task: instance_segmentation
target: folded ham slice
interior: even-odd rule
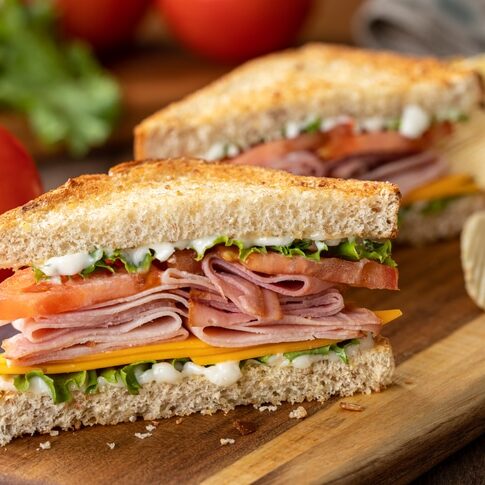
[[[295,297],[318,293],[333,286],[331,284],[310,276],[300,275],[264,275],[255,273],[239,263],[226,261],[215,254],[210,254],[203,259],[202,268],[206,276],[219,291],[221,295],[234,303],[240,312],[259,317],[278,319],[282,314],[278,298],[271,295],[278,294]]]
[[[5,350],[5,357],[27,366],[39,362],[46,362],[58,359],[61,351],[66,351],[70,348],[83,346],[83,350],[76,348],[78,356],[100,352],[100,343],[103,350],[122,348],[159,342],[184,339],[188,337],[188,332],[183,326],[183,318],[187,317],[188,301],[186,296],[169,292],[163,285],[132,296],[94,306],[83,310],[33,319],[23,319],[13,322],[13,326],[22,333],[5,340],[2,345]]]
[[[279,320],[267,319],[256,319],[252,316],[237,312],[235,305],[231,308],[219,309],[215,304],[210,306],[197,296],[191,297],[188,322],[190,331],[201,340],[216,347],[244,347],[271,343],[312,340],[317,338],[344,339],[359,338],[364,336],[365,332],[372,332],[377,335],[380,331],[381,322],[373,312],[362,308],[348,309],[341,307],[342,300],[338,299],[335,294],[336,290],[332,290],[321,296],[333,301],[328,301],[326,306],[316,299],[311,303],[293,302],[294,307]]]

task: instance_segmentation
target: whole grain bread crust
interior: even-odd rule
[[[417,104],[433,116],[439,116],[451,111],[468,114],[478,106],[484,95],[479,75],[473,68],[461,63],[451,63],[430,58],[415,58],[387,52],[379,52],[335,45],[309,44],[304,47],[272,54],[248,62],[202,89],[180,101],[172,104],[151,116],[137,126],[135,132],[135,159],[158,157],[191,156],[203,158],[215,143],[233,143],[244,149],[265,140],[279,139],[287,122],[302,122],[310,116],[323,119],[343,115],[351,116],[358,120],[371,117],[399,118],[406,105]]]
[[[267,169],[187,159],[124,163],[113,168],[109,174],[86,175],[70,180],[59,188],[45,194],[23,206],[0,215],[0,267],[19,267],[43,262],[50,257],[89,251],[98,247],[128,249],[156,243],[189,240],[216,235],[227,235],[231,237],[291,236],[296,238],[333,239],[345,237],[360,237],[374,239],[393,238],[397,232],[397,216],[400,199],[399,189],[390,183],[302,177]]]
[[[392,382],[394,363],[391,347],[386,339],[380,337],[373,349],[361,351],[350,359],[349,365],[339,361],[324,361],[316,363],[306,370],[292,367],[272,367],[249,362],[242,369],[243,377],[236,383],[227,387],[219,387],[202,377],[194,377],[175,385],[153,383],[143,386],[138,395],[131,395],[123,388],[109,387],[95,394],[87,395],[76,391],[72,402],[55,405],[49,396],[28,393],[0,392],[0,447],[16,437],[36,433],[47,433],[54,429],[67,430],[83,426],[117,424],[138,417],[149,420],[188,415],[195,412],[210,414],[220,411],[227,412],[239,405],[279,404],[285,400],[293,403],[311,400],[325,401],[332,396],[347,396],[357,393],[368,393],[381,390]]]

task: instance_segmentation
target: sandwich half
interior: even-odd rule
[[[394,367],[391,346],[380,334],[382,326],[400,315],[399,310],[373,311],[362,302],[354,303],[345,295],[351,287],[397,290],[399,273],[391,256],[391,240],[396,234],[400,195],[397,187],[389,183],[302,177],[262,168],[182,159],[126,163],[113,168],[108,175],[81,176],[25,205],[0,216],[0,267],[13,267],[17,272],[0,284],[0,323],[15,333],[1,343],[4,352],[0,357],[0,446],[21,435],[98,424],[113,424],[139,417],[147,419],[230,410],[239,405],[304,401],[378,390],[390,384]]]
[[[323,44],[310,44],[301,48],[270,55],[247,63],[208,86],[146,119],[135,129],[135,158],[193,156],[210,160],[225,160],[235,164],[257,165],[285,170],[302,175],[391,181],[399,186],[403,195],[400,240],[419,244],[458,234],[467,215],[485,206],[485,197],[472,176],[466,172],[450,175],[447,157],[441,146],[443,141],[454,137],[455,128],[476,116],[483,101],[483,89],[478,73],[466,64],[441,62],[435,59],[406,57],[401,55]]]

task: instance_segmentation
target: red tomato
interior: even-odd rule
[[[188,47],[198,53],[213,59],[224,61],[240,61],[285,47],[294,39],[305,19],[311,5],[311,0],[156,0],[162,15],[167,21],[176,36]]]
[[[23,204],[36,197],[42,193],[42,187],[40,179],[34,163],[30,156],[16,139],[7,131],[0,126],[0,213],[4,212],[15,207]],[[0,270],[0,282],[11,273],[4,270]]]
[[[109,50],[129,40],[133,34],[139,22],[142,18],[151,0],[56,0],[63,30],[69,36],[82,39],[89,43],[97,50]]]

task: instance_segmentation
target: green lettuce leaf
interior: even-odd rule
[[[439,214],[444,211],[453,200],[456,199],[456,195],[452,197],[446,197],[432,200],[427,202],[420,210],[421,213],[425,215],[434,215]]]
[[[246,260],[249,255],[253,253],[257,253],[266,254],[268,250],[264,247],[254,247],[246,248],[242,241],[230,238],[227,236],[219,236],[212,241],[205,247],[201,250],[197,251],[196,261],[200,261],[204,258],[206,251],[220,244],[224,244],[226,247],[235,246],[239,249],[239,257],[242,261]]]
[[[358,261],[362,259],[368,259],[374,261],[393,267],[397,266],[396,262],[392,259],[391,253],[392,251],[392,244],[390,240],[387,240],[383,242],[378,242],[367,240],[358,241],[349,239],[336,246],[331,248],[331,253],[342,258],[354,261]]]
[[[261,246],[245,247],[243,241],[229,238],[226,236],[221,236],[215,239],[202,250],[197,253],[196,260],[198,261],[202,260],[205,255],[206,251],[220,244],[224,244],[226,247],[235,246],[239,249],[239,259],[245,261],[248,257],[250,255],[254,253],[266,254],[270,251],[277,252],[289,257],[300,256],[313,260],[319,260],[321,257],[321,252],[329,249],[324,242],[319,242],[314,243],[310,240],[294,240],[292,244],[287,246]],[[316,243],[316,250],[308,249],[314,246]]]
[[[95,370],[89,371],[81,371],[72,373],[62,374],[46,375],[41,371],[33,370],[24,375],[19,375],[14,378],[14,385],[19,392],[26,392],[30,389],[31,381],[34,377],[41,379],[48,387],[52,398],[55,404],[72,401],[72,390],[79,390],[85,393],[95,393],[98,387],[97,374]]]
[[[339,358],[346,364],[348,364],[348,357],[346,352],[346,348],[350,345],[355,345],[359,343],[359,339],[354,339],[345,341],[313,349],[284,353],[284,357],[291,361],[300,356],[307,355],[327,355],[331,352],[336,353]]]
[[[36,136],[46,146],[65,145],[73,155],[83,155],[90,147],[102,144],[112,131],[120,110],[120,91],[114,79],[104,72],[87,46],[79,42],[61,39],[58,32],[54,1],[37,1],[5,0],[0,3],[0,108],[25,114]]]

